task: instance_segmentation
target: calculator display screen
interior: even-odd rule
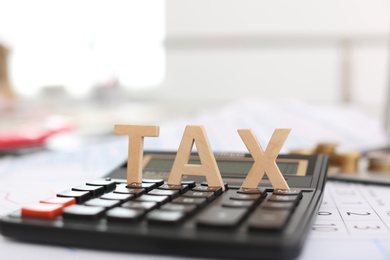
[[[247,175],[251,168],[253,164],[253,160],[239,160],[235,159],[229,160],[217,160],[217,164],[219,169],[222,174],[232,174]],[[299,160],[277,160],[277,164],[282,174],[287,175],[297,175],[302,176],[306,175],[306,166],[301,164],[303,163]],[[174,158],[155,158],[151,157],[146,163],[144,170],[155,171],[169,172],[173,166]],[[193,160],[193,159],[188,162],[190,164],[200,164],[200,160]]]

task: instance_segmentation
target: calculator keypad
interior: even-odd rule
[[[251,231],[268,230],[279,230],[283,228],[296,207],[303,196],[302,190],[296,189],[286,190],[230,188],[225,183],[225,191],[220,187],[209,187],[206,183],[185,182],[181,185],[170,185],[161,180],[146,180],[142,183],[133,183],[128,185],[123,182],[113,181],[108,178],[90,182],[75,187],[70,190],[58,193],[56,198],[44,200],[37,204],[23,207],[22,212],[22,217],[32,217],[53,218],[62,217],[64,221],[76,219],[83,220],[97,220],[106,219],[108,224],[112,223],[145,221],[148,225],[178,225],[191,218],[197,227],[238,228],[243,222],[246,229]]]

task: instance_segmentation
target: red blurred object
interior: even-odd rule
[[[13,127],[9,129],[0,130],[0,151],[15,150],[15,149],[35,147],[43,146],[46,140],[50,137],[56,134],[74,129],[74,124],[68,120],[60,120],[51,118],[39,125],[35,125],[20,126],[19,128]]]

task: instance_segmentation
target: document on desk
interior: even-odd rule
[[[204,124],[212,147],[216,151],[231,151],[246,152],[246,148],[237,134],[237,128],[249,128],[253,129],[262,145],[266,145],[274,129],[278,127],[292,127],[292,132],[286,143],[285,151],[295,148],[311,148],[317,141],[339,141],[342,149],[368,149],[375,146],[382,146],[388,139],[381,129],[379,123],[348,108],[339,108],[311,107],[305,104],[292,101],[265,101],[250,100],[238,102],[224,108],[161,124],[159,138],[145,138],[145,149],[177,150],[186,124]],[[390,259],[390,187],[336,182],[327,182],[325,196],[317,217],[299,260],[326,259]],[[19,157],[6,157],[0,159],[0,216],[29,203],[48,197],[70,187],[102,176],[127,158],[127,138],[114,138],[71,152],[45,152]],[[0,237],[0,251],[2,255],[20,259],[45,251],[45,256],[60,259],[108,259],[128,259],[129,254],[125,253],[105,252],[59,246],[50,246],[20,243]],[[138,259],[169,259],[164,257],[139,255],[130,255]]]
[[[304,250],[300,258],[305,260],[318,259],[390,259],[390,186],[383,186],[331,181],[326,184],[325,195],[321,206]]]

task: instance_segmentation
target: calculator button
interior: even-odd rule
[[[110,200],[118,200],[123,201],[121,202],[127,201],[135,197],[134,196],[133,194],[123,194],[111,192],[112,193],[107,193],[100,197],[101,199]]]
[[[292,210],[294,208],[295,204],[294,202],[278,202],[270,201],[266,201],[259,205],[263,208],[276,209],[285,209]]]
[[[148,195],[163,196],[167,196],[171,199],[173,199],[179,196],[180,195],[178,190],[165,190],[159,189],[155,189],[148,192]]]
[[[74,188],[72,188],[72,190],[77,191],[89,191],[91,196],[94,197],[98,197],[104,194],[105,192],[105,190],[103,186],[97,186],[85,185],[81,185]]]
[[[73,191],[67,190],[69,191],[64,191],[60,193],[57,194],[57,197],[67,197],[67,198],[71,197],[75,198],[77,203],[79,204],[83,203],[91,198],[90,193],[87,191]]]
[[[23,206],[21,210],[21,215],[25,217],[30,217],[49,218],[55,218],[61,215],[62,211],[63,211],[64,205],[58,204],[34,203],[36,204],[27,205]]]
[[[141,188],[135,188],[137,189],[131,188],[127,188],[127,185],[118,185],[114,191],[112,192],[117,193],[128,194],[132,194],[136,197],[138,197],[146,193],[146,190]]]
[[[172,203],[179,204],[193,204],[200,208],[204,207],[207,203],[207,202],[206,198],[194,198],[184,197],[180,197],[173,200]]]
[[[237,193],[239,194],[235,194],[230,197],[230,199],[237,200],[255,200],[253,201],[259,200],[265,196],[262,194],[241,194]]]
[[[171,185],[166,183],[164,184],[160,186],[159,185],[159,189],[168,190],[177,190],[182,194],[188,191],[189,189],[188,185]]]
[[[141,209],[134,209],[117,207],[109,210],[106,212],[107,220],[110,221],[124,221],[129,222],[136,221],[142,218],[145,214],[145,210]]]
[[[246,208],[234,208],[222,207],[216,206],[218,207],[213,207],[206,209],[206,211],[201,212],[197,219],[197,224],[200,226],[227,227],[236,227],[243,219],[248,211]]]
[[[183,196],[183,197],[200,198],[206,198],[206,199],[208,202],[213,200],[215,197],[215,193],[213,192],[209,192],[191,191],[187,191]]]
[[[113,181],[109,178],[107,179],[100,179],[96,180],[86,183],[86,185],[95,186],[102,186],[104,188],[105,192],[107,192],[111,191],[115,189],[116,185],[115,181]]]
[[[248,220],[248,224],[250,229],[257,230],[278,230],[282,229],[285,225],[290,215],[291,211],[287,210],[273,210],[260,208],[256,210],[255,210]]]
[[[168,203],[164,205],[159,209],[163,210],[172,211],[178,211],[183,212],[187,214],[191,214],[194,213],[197,208],[196,205],[192,204],[180,204]]]
[[[90,206],[94,206],[107,208],[111,208],[115,207],[119,205],[121,201],[117,200],[108,200],[97,198],[90,200],[84,203],[84,205]]]
[[[261,194],[266,193],[266,189],[264,188],[258,189],[260,188],[240,188],[237,192],[237,193],[248,194]]]
[[[127,185],[128,188],[139,189],[146,189],[144,190],[149,191],[153,189],[158,186],[154,183],[137,183],[133,182],[133,183]]]
[[[54,197],[46,199],[40,201],[40,203],[53,204],[60,204],[64,206],[68,206],[72,205],[76,203],[76,199],[72,197],[68,198],[64,197]]]
[[[208,186],[208,185],[207,181],[203,181],[202,183],[201,181],[201,186]],[[228,190],[228,183],[226,183],[224,182],[223,184],[226,190],[227,188]]]
[[[153,183],[157,185],[158,186],[162,185],[163,183],[164,185],[164,180],[162,179],[142,179],[142,183]]]
[[[296,203],[297,202],[299,197],[296,195],[291,195],[287,196],[283,195],[278,195],[272,194],[272,195],[268,197],[268,201],[281,202],[292,202]]]
[[[159,196],[147,195],[143,195],[138,198],[135,199],[135,201],[155,202],[160,205],[164,204],[169,201],[169,197],[167,196]]]
[[[222,194],[222,187],[219,187],[205,186],[198,185],[191,189],[194,191],[205,192],[214,192],[216,196],[220,196],[218,195]]]
[[[228,200],[224,202],[223,202],[222,206],[224,207],[243,208],[248,208],[253,206],[254,205],[254,201],[252,200]]]
[[[73,218],[82,219],[86,219],[93,220],[102,217],[105,211],[105,208],[103,207],[86,206],[82,205],[71,205],[73,206],[66,207],[63,211],[62,215],[64,219],[75,219]]]
[[[178,224],[182,222],[185,218],[185,213],[177,211],[154,210],[147,215],[147,220],[149,224]]]
[[[182,185],[186,185],[191,189],[196,186],[196,182],[194,181],[182,181],[181,183]]]
[[[150,211],[158,207],[158,203],[154,202],[147,202],[129,201],[122,204],[121,207],[135,209],[141,209],[146,211]]]
[[[278,195],[297,195],[301,197],[302,195],[302,191],[298,189],[289,189],[285,190],[281,189],[277,189],[273,191],[273,194]]]

